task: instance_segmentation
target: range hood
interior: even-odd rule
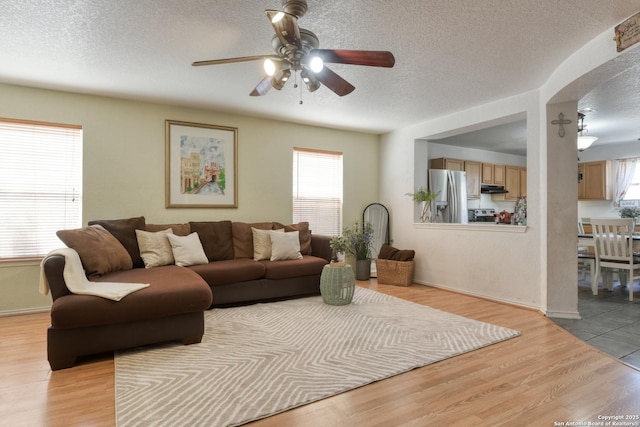
[[[490,185],[485,184],[481,185],[481,193],[484,194],[505,194],[509,192],[505,190],[504,186],[498,185]]]

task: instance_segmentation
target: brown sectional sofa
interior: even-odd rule
[[[57,255],[48,256],[43,263],[43,268],[53,299],[51,310],[51,325],[48,330],[48,359],[53,370],[72,367],[80,356],[175,340],[188,344],[200,342],[204,331],[204,311],[210,308],[267,301],[318,294],[321,271],[331,258],[330,238],[311,234],[306,223],[286,225],[271,222],[247,223],[226,221],[196,222],[184,224],[146,224],[144,217],[121,220],[93,221],[82,230],[65,230],[57,233],[63,241],[79,253],[84,269],[92,282],[117,282],[148,283],[149,287],[133,292],[118,302],[96,296],[72,294],[64,281],[65,257]],[[185,236],[197,231],[207,263],[186,266],[166,265],[146,268],[134,230],[157,232],[169,228],[174,235]],[[299,236],[301,258],[280,260],[254,260],[253,233],[252,228],[263,230],[283,230]],[[99,241],[99,254],[85,233],[96,229],[109,231],[106,241]],[[131,260],[104,263],[104,259],[123,258],[122,246]]]

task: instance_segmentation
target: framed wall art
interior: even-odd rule
[[[237,208],[237,128],[170,120],[166,120],[166,208]]]

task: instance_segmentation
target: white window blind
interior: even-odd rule
[[[343,158],[342,153],[298,148],[294,148],[293,163],[293,222],[308,221],[310,228],[314,234],[327,235],[332,236],[341,234],[342,222],[343,172]]]
[[[56,234],[57,230],[80,227],[81,223],[82,189],[82,130],[80,126],[0,119],[0,259],[42,257],[51,250],[63,246]]]

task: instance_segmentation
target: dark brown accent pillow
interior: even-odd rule
[[[236,259],[241,258],[253,258],[254,254],[253,238],[252,227],[257,229],[266,230],[272,230],[272,222],[251,223],[237,222],[232,223],[233,244],[234,256]]]
[[[197,232],[206,255],[209,261],[224,260],[229,260],[234,258],[234,252],[232,230],[232,221],[222,221],[212,222],[190,222],[191,232]]]
[[[410,261],[414,259],[415,255],[415,250],[400,250],[387,244],[383,244],[379,250],[378,259],[383,259],[401,261]]]
[[[130,256],[124,246],[108,231],[103,227],[99,225],[92,225],[84,228],[69,230],[61,230],[56,233],[62,242],[70,248],[74,249],[78,253],[83,265],[86,274],[90,279],[113,271],[128,270],[132,269],[132,261]]]
[[[145,218],[142,216],[128,219],[104,220],[94,220],[89,222],[88,225],[100,225],[116,237],[125,248],[129,254],[132,260],[134,268],[144,268],[144,263],[140,254],[140,252],[135,231],[137,229],[142,230],[146,230],[145,223]]]
[[[300,251],[302,255],[312,255],[311,244],[311,230],[309,230],[309,222],[301,222],[294,224],[284,225],[280,223],[274,222],[273,225],[273,230],[284,228],[285,232],[299,231]]]
[[[392,259],[392,258],[398,251],[399,250],[387,244],[383,244],[379,250],[378,259]]]
[[[391,258],[392,260],[401,261],[410,261],[414,259],[415,255],[415,251],[413,250],[398,250],[396,254]]]
[[[146,231],[153,232],[157,232],[165,230],[171,227],[173,234],[180,236],[188,236],[191,232],[191,226],[187,223],[178,223],[174,224],[146,224]]]

